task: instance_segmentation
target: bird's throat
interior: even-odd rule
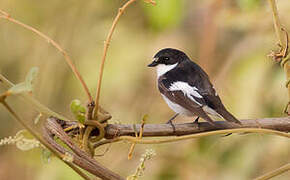
[[[158,78],[166,73],[176,67],[178,63],[170,65],[161,64],[157,65],[156,68],[157,74],[157,78]]]

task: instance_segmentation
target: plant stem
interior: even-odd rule
[[[286,44],[285,46],[283,32],[281,30],[281,25],[279,17],[277,8],[276,3],[276,1],[274,0],[268,0],[271,6],[272,11],[273,15],[274,26],[276,34],[277,37],[281,46],[285,48]]]
[[[189,135],[183,136],[173,137],[169,138],[159,139],[146,140],[134,137],[128,136],[122,136],[115,139],[115,141],[125,140],[133,143],[142,144],[157,144],[173,142],[184,140],[208,136],[215,135],[223,134],[236,133],[256,133],[269,134],[273,134],[284,137],[290,138],[290,134],[278,131],[268,129],[252,128],[243,128],[239,129],[234,129],[220,130],[207,132]]]
[[[0,10],[0,19],[5,19],[13,23],[21,26],[28,30],[29,30],[35,33],[45,40],[59,51],[64,57],[66,62],[69,66],[73,72],[74,74],[81,84],[87,95],[90,102],[92,101],[92,98],[88,88],[86,84],[76,67],[73,63],[67,52],[61,48],[61,46],[53,40],[43,33],[32,27],[17,20],[12,18],[9,14],[2,10]]]
[[[50,116],[58,117],[58,118],[63,120],[70,121],[69,119],[53,111],[44,105],[42,104],[32,96],[28,94],[19,94],[19,96],[23,98],[25,101],[26,102],[31,103],[35,108],[36,109],[40,112],[44,114],[46,114]],[[7,79],[1,74],[0,75],[0,83],[1,83],[6,87],[4,88],[8,89],[14,86],[14,84]]]
[[[113,22],[106,39],[104,43],[103,55],[101,61],[100,69],[99,74],[98,84],[97,86],[95,104],[94,117],[97,117],[98,113],[99,103],[101,88],[101,87],[103,76],[104,67],[107,54],[107,53],[112,36],[118,22],[121,16],[124,12],[127,7],[131,4],[137,0],[129,0],[120,8],[119,9],[118,13]]]
[[[286,76],[287,81],[286,85],[288,89],[288,96],[289,98],[286,109],[287,114],[290,115],[290,87],[289,83],[290,79],[290,58],[288,52],[287,53],[288,47],[288,41],[285,41],[284,34],[284,33],[281,28],[281,25],[278,13],[276,2],[275,0],[268,0],[270,4],[272,11],[274,24],[276,35],[279,41],[282,51],[286,49],[286,57],[282,57],[285,58],[286,58],[286,62],[283,66]]]
[[[254,179],[255,180],[267,180],[274,177],[286,172],[290,170],[290,163],[289,163],[281,167],[279,167],[279,168],[269,172],[261,176]]]

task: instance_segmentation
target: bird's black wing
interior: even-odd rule
[[[197,94],[191,93],[186,93],[180,89],[184,88],[181,83],[179,87],[177,83],[176,85],[171,79],[166,78],[166,76],[161,76],[158,80],[158,85],[159,91],[171,101],[179,105],[193,113],[193,114],[198,116],[204,119],[213,125],[213,120],[206,114],[202,108],[205,102],[204,102],[203,98],[198,98],[194,96]],[[175,84],[176,86],[173,85]]]
[[[222,116],[225,120],[232,122],[234,122],[240,124],[240,120],[239,122],[232,114],[227,111],[212,84],[208,76],[198,65],[191,61],[184,67],[188,70],[185,71],[188,72],[186,81],[193,87],[196,87],[197,89],[196,91],[201,95],[204,101],[206,106],[215,111],[218,115]]]

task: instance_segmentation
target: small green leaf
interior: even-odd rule
[[[32,67],[26,76],[25,83],[28,89],[30,89],[31,92],[33,89],[34,81],[38,73],[38,67]]]
[[[73,100],[70,105],[71,112],[73,113],[75,117],[79,122],[83,124],[85,120],[86,108],[83,106],[82,105],[80,100],[76,99],[77,100]]]
[[[78,114],[76,117],[76,118],[80,123],[84,124],[85,120],[85,114]]]
[[[14,95],[23,93],[31,91],[30,90],[30,88],[29,90],[24,82],[17,84],[9,89],[8,92]]]
[[[32,92],[33,88],[33,83],[36,76],[38,72],[38,68],[37,67],[33,67],[28,73],[26,77],[25,82],[20,82],[22,83],[17,84],[9,89],[8,92],[14,95],[24,93]]]
[[[79,106],[79,110],[78,108],[79,112],[83,113],[86,113],[86,108],[83,106]]]
[[[79,109],[79,108],[81,105],[81,104],[80,100],[76,99],[72,101],[70,105],[71,112],[74,114],[78,113]]]
[[[47,150],[49,149],[43,148],[42,151],[42,159],[45,163],[49,163],[52,155],[51,151]]]
[[[149,117],[148,113],[147,115],[146,113],[142,118],[142,122],[146,123],[146,122]]]

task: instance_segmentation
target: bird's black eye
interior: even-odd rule
[[[163,62],[170,60],[169,59],[169,57],[164,56],[159,59]]]

